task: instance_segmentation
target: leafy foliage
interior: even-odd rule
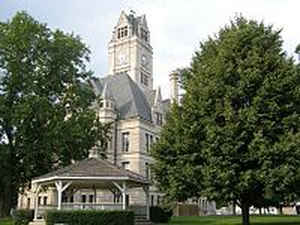
[[[169,222],[171,218],[173,213],[172,210],[160,207],[161,206],[151,206],[150,209],[150,221],[154,223],[167,223]]]
[[[81,41],[79,37],[58,30],[54,31],[50,30],[45,24],[41,24],[25,13],[26,12],[17,13],[12,20],[5,23],[0,23],[0,110],[0,214],[7,211],[15,204],[16,192],[33,177],[43,174],[61,166],[69,164],[73,160],[79,160],[87,157],[89,150],[100,143],[106,142],[109,127],[100,123],[95,113],[90,105],[96,98],[86,82],[91,76],[91,72],[87,70],[85,64],[89,59],[89,50]]]
[[[46,217],[46,225],[53,225],[59,223],[63,223],[75,225],[134,225],[134,213],[131,211],[99,211],[91,210],[63,211],[59,211],[56,210],[52,211],[48,211]]]
[[[30,221],[32,221],[34,217],[34,210],[26,209],[17,209],[19,210],[14,210],[13,214],[14,224],[15,225],[28,225]]]
[[[163,190],[167,190],[167,195],[179,200],[173,192],[180,191],[185,188],[189,189],[190,182],[195,178],[198,185],[193,185],[199,195],[203,195],[215,200],[222,199],[226,201],[236,200],[243,210],[243,224],[249,224],[249,207],[255,204],[268,195],[279,196],[291,202],[299,193],[296,187],[299,183],[300,153],[299,145],[300,135],[300,74],[292,58],[288,58],[282,50],[282,40],[279,32],[269,26],[238,16],[230,25],[220,30],[218,34],[200,45],[200,50],[195,53],[190,68],[186,69],[182,75],[182,83],[185,93],[182,102],[180,114],[172,112],[168,121],[162,132],[162,138],[153,150],[153,155],[157,160],[154,171],[159,184]],[[178,169],[176,176],[169,172],[175,169],[169,169],[170,162],[158,155],[166,151],[172,152],[173,160],[172,165],[181,164],[183,169]],[[180,117],[181,119],[179,127],[175,127],[170,123]],[[162,175],[168,175],[171,182],[165,184]],[[173,184],[182,178],[186,181],[180,183],[180,189]],[[190,194],[186,193],[181,197],[189,198]],[[191,157],[184,157],[187,153]]]
[[[158,183],[161,191],[165,193],[164,200],[167,203],[175,199],[179,201],[183,201],[187,198],[197,196],[199,196],[199,189],[202,184],[198,182],[202,175],[200,164],[202,161],[201,155],[192,148],[189,147],[193,145],[196,146],[199,144],[198,139],[189,138],[186,132],[194,132],[198,129],[195,127],[190,127],[186,122],[188,118],[183,118],[182,108],[176,104],[173,104],[171,110],[167,116],[166,121],[167,121],[161,133],[160,140],[156,143],[154,145],[151,152],[152,156],[156,159],[154,166],[151,168],[155,177],[154,181]]]

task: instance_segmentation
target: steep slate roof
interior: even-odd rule
[[[147,121],[151,121],[151,106],[148,101],[147,98],[143,92],[133,80],[125,73],[118,73],[120,74],[110,75],[105,77],[101,79],[93,79],[92,84],[96,95],[101,95],[105,85],[108,90],[112,96],[115,101],[117,110],[119,113],[120,119],[126,119],[130,118],[139,117]]]
[[[41,180],[50,180],[54,179],[66,178],[71,180],[79,177],[83,179],[87,177],[91,178],[96,177],[95,178],[111,178],[112,180],[115,178],[123,178],[124,180],[128,180],[136,182],[148,184],[150,182],[146,178],[138,174],[128,170],[123,169],[105,160],[97,158],[89,158],[83,160],[76,163],[49,173],[33,179],[32,181],[33,183],[38,182]]]
[[[167,99],[162,101],[162,106],[164,114],[165,114],[169,111],[171,103],[170,99]]]
[[[139,27],[143,24],[141,23],[146,21],[142,19],[145,19],[145,15],[136,17],[132,14],[128,14],[130,15],[126,15],[128,21],[132,26],[133,35],[137,35],[138,37],[139,31],[138,33]],[[144,25],[147,27],[147,24]]]

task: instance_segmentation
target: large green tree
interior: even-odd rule
[[[191,171],[199,171],[198,186],[194,185],[198,194],[217,200],[234,201],[241,207],[243,216],[243,225],[249,225],[249,207],[258,203],[269,196],[277,196],[288,201],[295,199],[299,193],[300,155],[300,76],[299,69],[292,58],[288,58],[282,47],[281,31],[267,25],[241,17],[237,17],[227,26],[219,31],[215,36],[200,44],[200,49],[195,54],[192,60],[191,66],[182,73],[182,85],[185,92],[180,108],[182,121],[179,129],[172,127],[173,135],[170,140],[168,128],[172,125],[168,121],[162,131],[162,137],[158,143],[153,149],[153,155],[157,160],[154,171],[157,180],[162,189],[167,191],[167,196],[177,197],[171,194],[185,188],[194,178],[188,174],[198,176]],[[175,175],[168,173],[170,162],[165,158],[158,156],[168,151],[173,153],[173,164],[190,165],[188,169],[178,170]],[[178,189],[174,185],[182,176],[185,180]],[[169,175],[168,180],[173,180],[172,183],[163,183],[162,175]],[[170,117],[178,119],[178,115],[171,112]],[[181,157],[189,153],[191,157]],[[191,197],[188,193],[185,197]],[[177,140],[182,140],[179,144]]]
[[[108,126],[101,124],[91,106],[96,97],[86,83],[91,76],[91,72],[87,70],[85,64],[89,59],[89,49],[81,42],[80,37],[76,37],[72,34],[66,34],[59,30],[53,31],[44,24],[38,22],[24,12],[16,14],[10,21],[0,23],[0,152],[0,217],[7,215],[10,209],[15,206],[17,194],[31,178],[68,164],[73,160],[79,160],[88,156],[89,149],[106,141],[108,133]]]

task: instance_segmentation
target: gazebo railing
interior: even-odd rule
[[[103,210],[122,210],[122,204],[110,203],[62,203],[62,209],[65,210],[77,210],[75,209],[82,210],[86,209]]]
[[[122,204],[110,203],[62,203],[61,208],[63,210],[87,210],[91,209],[96,210],[122,210]],[[38,208],[38,218],[43,218],[46,211],[49,210],[53,210],[58,208],[58,206],[56,205],[40,205]]]

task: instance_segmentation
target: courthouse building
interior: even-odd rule
[[[93,106],[99,115],[102,122],[107,122],[112,123],[111,134],[111,139],[108,144],[107,149],[107,158],[112,164],[136,173],[146,178],[150,178],[151,173],[149,166],[153,163],[153,159],[150,155],[150,145],[159,139],[159,134],[171,101],[176,100],[178,95],[177,74],[170,74],[171,99],[162,99],[160,88],[154,89],[153,84],[153,51],[150,41],[151,38],[145,15],[140,16],[136,16],[132,13],[127,15],[123,10],[115,27],[114,27],[111,39],[108,46],[108,56],[109,68],[108,75],[98,79],[94,78],[88,82],[96,95],[101,97],[100,103],[95,103]],[[83,189],[75,192],[71,195],[63,193],[62,202],[113,202],[120,201],[119,196],[115,196],[112,192],[98,191],[96,197],[93,191]],[[133,205],[141,205],[145,204],[145,192],[140,188],[134,188],[129,190],[126,196],[127,203]],[[56,189],[53,188],[39,194],[38,201],[38,205],[57,205],[57,196]],[[18,204],[19,208],[34,208],[33,193],[29,191],[24,194],[19,196],[19,200]],[[150,205],[156,205],[160,203],[162,198],[162,193],[159,193],[155,187],[150,187],[149,196]],[[96,158],[98,157],[96,150],[91,150],[90,156]]]

